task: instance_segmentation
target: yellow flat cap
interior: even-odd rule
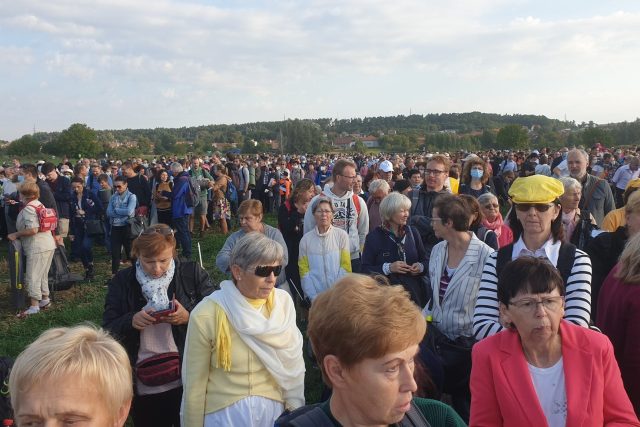
[[[547,204],[552,202],[562,195],[564,192],[563,184],[558,180],[554,178],[541,175],[533,175],[528,177],[521,177],[516,179],[511,186],[508,193],[514,203],[526,203]]]

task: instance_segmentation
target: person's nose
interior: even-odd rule
[[[400,392],[407,392],[409,391],[413,393],[417,392],[417,384],[415,380],[414,375],[413,369],[411,369],[409,365],[403,363],[400,368],[401,370],[401,377]]]

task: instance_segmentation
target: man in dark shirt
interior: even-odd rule
[[[62,238],[67,237],[69,228],[70,208],[70,204],[72,200],[71,184],[69,179],[59,174],[53,163],[44,163],[41,168],[41,172],[45,177],[47,183],[51,189],[56,203],[58,215],[58,233]]]
[[[130,192],[136,196],[138,203],[136,210],[136,216],[147,216],[149,210],[151,198],[151,192],[150,185],[146,178],[136,173],[131,162],[128,161],[123,163],[122,168],[122,173],[127,179],[127,184],[129,192]]]

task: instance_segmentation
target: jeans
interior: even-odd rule
[[[123,226],[111,226],[111,234],[112,274],[117,273],[120,264],[122,247],[124,246],[126,257],[128,259],[130,258],[131,240],[129,236],[129,225]]]
[[[83,265],[86,269],[93,261],[92,246],[92,238],[86,234],[84,229],[73,229],[74,240],[72,243],[72,252],[79,254]]]
[[[109,218],[105,216],[103,220],[104,238],[104,245],[106,249],[106,251],[110,253],[111,251],[111,225],[109,221]]]
[[[177,243],[179,243],[182,248],[182,254],[185,258],[190,259],[192,252],[191,246],[192,247],[191,237],[188,226],[188,216],[184,216],[179,218],[173,218],[173,224],[175,231],[175,236]]]

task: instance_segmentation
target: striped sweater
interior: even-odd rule
[[[591,261],[588,255],[583,251],[576,249],[573,265],[565,287],[565,310],[564,319],[581,326],[588,327],[590,319],[591,307],[591,278],[592,272]],[[499,320],[499,303],[497,295],[497,288],[498,278],[496,273],[497,251],[489,256],[484,266],[473,318],[473,328],[475,337],[479,340],[500,332],[503,328]]]

